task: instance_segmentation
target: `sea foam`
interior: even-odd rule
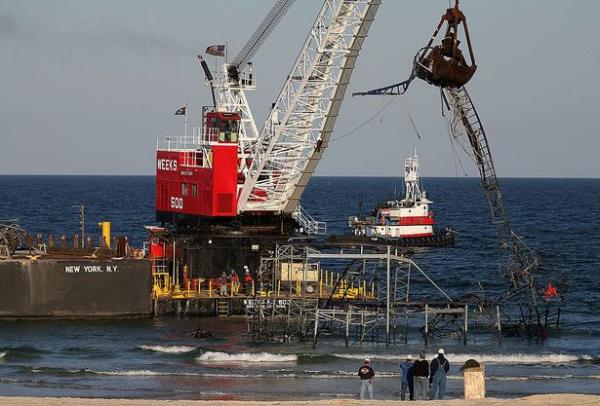
[[[592,361],[596,358],[590,355],[552,354],[523,354],[519,353],[509,354],[455,354],[449,353],[444,356],[451,362],[462,363],[469,359],[474,359],[480,362],[489,363],[512,364],[557,364],[573,362]],[[398,361],[406,359],[407,354],[334,354],[337,358],[359,359],[361,360],[367,358],[371,359],[390,360]],[[436,356],[433,353],[431,357]]]
[[[150,345],[142,345],[137,348],[144,350],[172,354],[179,354],[191,352],[197,349],[197,347],[180,345],[181,346],[175,346],[177,345],[172,346]]]
[[[257,353],[231,353],[207,351],[195,359],[202,362],[225,362],[229,363],[242,362],[246,363],[247,362],[277,363],[284,362],[297,362],[297,355],[286,355],[263,352]]]

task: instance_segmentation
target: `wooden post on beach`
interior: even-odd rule
[[[464,377],[464,395],[466,400],[471,399],[485,399],[485,369],[483,364],[481,364],[480,367],[468,368],[463,371]]]

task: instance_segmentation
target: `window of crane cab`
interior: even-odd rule
[[[239,127],[239,120],[234,116],[230,117],[212,117],[211,119],[210,126],[218,129],[219,137],[219,142],[228,143],[237,143],[238,139]]]
[[[197,189],[197,184],[191,184],[191,192],[193,197],[197,197],[198,196]]]
[[[203,155],[202,151],[199,150],[194,153],[194,163],[196,167],[203,167],[204,162]]]
[[[181,184],[181,192],[182,196],[187,196],[188,194],[188,187],[187,183],[183,182]]]

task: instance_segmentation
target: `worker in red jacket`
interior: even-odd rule
[[[250,273],[248,266],[244,265],[244,281],[245,293],[248,297],[249,296],[254,293],[252,288],[253,282],[253,278],[251,274]]]
[[[233,268],[230,275],[231,287],[232,296],[237,294],[239,289],[240,283],[239,277],[237,273]]]

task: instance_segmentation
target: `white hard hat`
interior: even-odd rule
[[[407,355],[407,360],[412,360],[412,355],[410,354]]]
[[[444,350],[445,349],[441,348],[438,350],[438,354],[442,354],[443,355],[444,354]]]
[[[370,363],[370,359],[366,358],[364,361],[365,364],[369,364]]]

